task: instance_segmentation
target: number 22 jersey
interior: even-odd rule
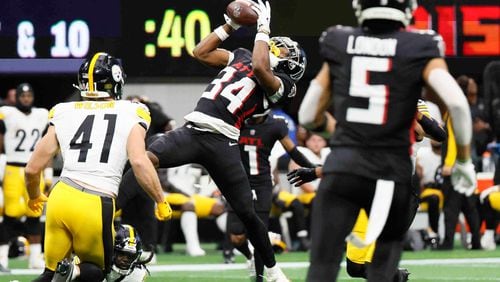
[[[49,112],[49,123],[54,126],[64,162],[61,177],[65,177],[85,183],[98,189],[102,192],[116,197],[124,168],[127,160],[127,152],[126,148],[128,137],[134,125],[139,124],[147,130],[151,120],[147,107],[142,104],[128,101],[84,101],[82,102],[71,102],[58,104]]]

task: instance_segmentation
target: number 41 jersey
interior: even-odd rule
[[[104,193],[116,196],[118,192],[118,188],[127,158],[127,152],[126,148],[128,137],[134,125],[139,124],[148,130],[151,118],[147,107],[142,104],[128,101],[86,101],[80,102],[59,103],[49,112],[49,123],[54,126],[64,162],[61,177],[65,177],[85,183],[94,187]]]

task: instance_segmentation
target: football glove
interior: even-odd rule
[[[36,198],[34,199],[29,199],[28,203],[28,207],[33,211],[37,213],[40,213],[43,209],[45,202],[47,202],[48,199],[46,195],[42,193]]]
[[[224,18],[226,22],[229,26],[231,26],[232,29],[236,31],[237,30],[242,26],[240,25],[235,22],[226,14],[224,14]]]
[[[268,0],[264,3],[262,0],[258,0],[258,5],[252,5],[252,9],[256,12],[258,16],[257,25],[257,30],[258,34],[259,32],[264,33],[269,35],[270,33],[270,24],[271,10]]]
[[[161,221],[169,220],[172,216],[172,210],[169,204],[165,199],[163,202],[157,203],[156,209],[155,212],[156,218]]]
[[[474,166],[470,159],[464,162],[462,162],[457,160],[452,170],[451,179],[454,189],[458,192],[467,196],[471,196],[475,192],[477,184],[476,179],[476,174]]]
[[[287,178],[290,183],[291,184],[297,187],[301,186],[301,185],[312,181],[318,178],[316,174],[315,168],[300,168],[292,171],[287,174]]]

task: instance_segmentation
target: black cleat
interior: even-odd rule
[[[232,249],[230,250],[223,250],[223,255],[224,263],[227,264],[231,264],[235,263],[235,255]]]
[[[399,268],[395,277],[394,278],[394,282],[405,282],[409,280],[409,275],[410,275],[409,271],[405,268]]]
[[[55,273],[51,282],[66,282],[71,281],[74,268],[75,267],[73,263],[68,259],[63,259],[62,261],[58,262]]]

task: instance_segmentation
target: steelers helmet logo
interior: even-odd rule
[[[123,77],[122,71],[120,66],[118,65],[113,65],[111,69],[112,73],[112,76],[115,82],[119,82],[122,81]]]

